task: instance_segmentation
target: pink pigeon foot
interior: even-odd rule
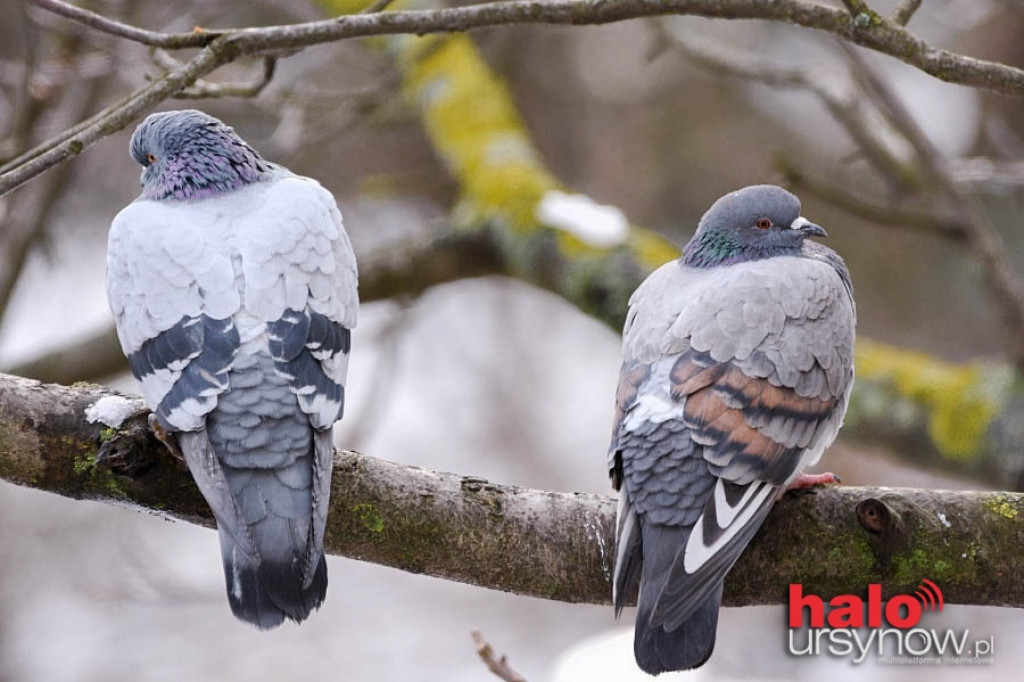
[[[828,472],[817,474],[799,474],[789,485],[785,491],[801,490],[820,485],[841,484],[840,478],[833,473]]]

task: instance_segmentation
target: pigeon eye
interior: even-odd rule
[[[760,218],[756,223],[756,228],[763,230],[769,230],[772,226],[772,221],[767,218]]]
[[[157,161],[157,157],[153,154],[149,152],[146,156],[146,158],[147,162],[151,164],[155,163]]]

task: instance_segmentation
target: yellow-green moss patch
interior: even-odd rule
[[[884,382],[904,398],[926,408],[928,415],[928,434],[939,452],[948,459],[971,460],[980,453],[989,426],[999,413],[1013,380],[1010,374],[977,362],[960,365],[945,362],[925,353],[903,350],[872,341],[860,340],[857,345],[856,362],[858,376],[863,380]]]

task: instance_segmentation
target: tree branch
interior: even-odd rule
[[[378,35],[452,33],[493,26],[519,24],[585,25],[610,23],[640,17],[662,15],[691,15],[711,18],[772,20],[825,31],[858,45],[892,56],[942,80],[1020,97],[1024,95],[1024,69],[964,56],[931,45],[859,2],[857,15],[804,0],[778,0],[768,3],[751,0],[620,0],[616,2],[592,2],[588,0],[512,0],[445,9],[358,14],[296,25],[197,32],[190,34],[160,34],[116,22],[56,0],[31,0],[40,7],[117,36],[168,49],[206,46],[191,62],[102,113],[0,168],[0,196],[126,125],[156,105],[222,65],[243,56],[304,47],[346,39]]]
[[[868,120],[862,109],[862,98],[855,93],[839,94],[839,83],[844,80],[835,74],[819,78],[812,70],[787,68],[768,63],[762,58],[741,60],[692,43],[689,39],[675,33],[662,21],[656,21],[653,26],[660,38],[688,59],[711,73],[749,82],[755,82],[779,89],[796,89],[814,95],[856,143],[865,159],[882,174],[904,184],[912,180],[913,170],[901,159],[878,129],[877,122]]]
[[[892,18],[893,22],[901,26],[906,26],[922,4],[922,0],[903,0],[894,12]]]
[[[472,476],[441,473],[387,462],[350,451],[336,454],[326,549],[331,553],[499,590],[571,602],[602,603],[609,602],[615,503],[605,496],[539,491],[494,484]],[[1024,555],[1018,547],[1024,529],[1024,494],[837,487],[783,498],[726,580],[726,605],[783,603],[790,582],[802,582],[806,591],[827,597],[842,593],[865,594],[867,583],[880,582],[886,595],[912,591],[925,576],[940,585],[949,603],[1024,606]],[[140,400],[122,397],[98,386],[64,388],[0,374],[0,478],[74,498],[133,505],[211,527],[210,513],[186,471],[151,436]],[[116,429],[87,421],[86,414],[115,412],[116,403],[130,416]]]
[[[223,63],[224,57],[211,48],[206,48],[180,69],[165,74],[150,84],[133,93],[120,102],[104,110],[4,165],[0,170],[0,195],[4,194],[73,156],[79,154],[97,141],[122,129],[155,106],[214,70]]]
[[[173,97],[179,99],[208,99],[229,97],[246,98],[258,97],[272,80],[276,70],[277,58],[273,56],[263,56],[260,76],[250,82],[234,83],[214,83],[197,79],[193,85],[175,93]],[[156,64],[168,71],[180,69],[185,65],[167,53],[155,48],[152,53],[152,58]]]
[[[96,13],[59,0],[27,0],[38,7],[104,33],[154,47],[177,49],[192,47],[203,47],[219,34],[218,32],[199,31],[195,32],[175,34],[150,31],[113,20]]]

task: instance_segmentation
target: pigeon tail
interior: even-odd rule
[[[642,581],[638,598],[634,645],[635,660],[640,668],[652,676],[667,672],[697,668],[707,661],[713,650],[716,638],[718,615],[723,589],[722,581],[708,590],[705,596],[682,622],[666,622],[665,613],[672,610],[671,597],[665,594],[677,558],[686,544],[692,529],[681,526],[665,526],[641,521],[643,549]],[[652,626],[652,619],[659,624]]]
[[[322,551],[310,584],[304,588],[300,561],[272,562],[265,559],[256,564],[237,545],[230,534],[220,529],[220,538],[228,599],[233,613],[238,618],[264,630],[275,628],[287,618],[300,623],[323,604],[328,584],[326,561]]]
[[[210,440],[216,452],[226,494],[220,507],[213,507],[220,535],[227,591],[233,610],[238,617],[263,629],[277,626],[286,618],[300,623],[323,603],[327,586],[327,571],[323,551],[323,525],[325,516],[320,479],[330,473],[320,472],[317,463],[319,440],[287,387],[267,377],[271,372],[239,371],[232,372],[235,389],[222,398],[207,422]],[[245,387],[259,379],[258,390]],[[254,426],[247,426],[255,415],[260,421]],[[262,358],[262,366],[273,361]]]
[[[674,630],[666,631],[664,625],[650,627],[650,613],[652,605],[644,602],[642,593],[637,617],[634,641],[634,654],[638,666],[648,674],[655,675],[665,672],[694,669],[702,665],[710,658],[715,646],[718,616],[723,588],[721,583],[701,604],[691,616]]]

